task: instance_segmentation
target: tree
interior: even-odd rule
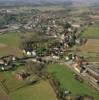
[[[67,21],[64,25],[64,29],[67,29],[71,27],[71,23],[70,25]]]

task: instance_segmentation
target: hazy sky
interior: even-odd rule
[[[0,0],[1,1],[27,1],[25,0]],[[29,1],[54,1],[52,0],[26,0]],[[57,1],[69,1],[67,0],[54,0]]]
[[[34,2],[39,1],[52,1],[50,2],[55,1],[82,1],[87,2],[85,1],[90,2],[94,2],[99,1],[99,0],[0,0],[1,1],[28,1],[26,2],[31,1],[36,1]]]
[[[69,1],[69,0],[28,0],[28,1]],[[26,0],[0,0],[0,1],[26,1]],[[83,0],[72,0],[72,1],[83,1]],[[88,1],[99,1],[99,0],[88,0]],[[71,1],[71,0],[70,0]],[[87,0],[86,0],[87,1]]]
[[[72,1],[70,0],[0,0],[1,1],[28,1],[26,2],[31,1],[36,1],[34,2],[39,1],[52,1],[50,2],[55,1]]]

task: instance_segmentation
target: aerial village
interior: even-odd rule
[[[0,83],[8,95],[10,92],[10,87],[12,86],[7,86],[6,81],[6,79],[1,77],[3,73],[9,73],[9,74],[13,73],[13,77],[12,78],[14,77],[16,82],[19,81],[19,83],[22,82],[26,84],[23,87],[25,86],[39,84],[37,83],[41,80],[48,80],[52,87],[55,92],[56,96],[58,100],[99,100],[99,98],[97,99],[94,96],[86,94],[77,96],[77,97],[72,96],[72,91],[67,88],[68,89],[59,89],[61,88],[60,84],[61,84],[55,76],[47,70],[47,66],[51,65],[62,66],[68,66],[68,67],[73,73],[73,79],[81,84],[86,84],[96,92],[98,96],[99,90],[99,47],[98,47],[97,52],[93,51],[94,52],[90,51],[90,49],[94,50],[96,45],[99,46],[97,43],[95,44],[91,44],[95,46],[93,46],[89,48],[89,51],[86,51],[86,55],[85,56],[82,52],[89,46],[87,45],[92,38],[90,35],[89,37],[85,36],[83,37],[84,32],[90,27],[98,26],[99,24],[99,12],[97,7],[97,11],[95,7],[96,12],[94,11],[84,11],[80,13],[76,12],[76,9],[53,11],[41,11],[37,9],[27,8],[16,8],[12,9],[10,8],[6,8],[4,9],[0,9],[0,16],[5,16],[7,23],[5,22],[0,23],[0,34],[2,38],[4,34],[5,36],[9,34],[17,34],[17,32],[21,39],[21,40],[19,44],[18,45],[18,50],[16,49],[5,55],[0,56]],[[8,46],[3,44],[1,39],[0,42],[0,52],[8,50],[7,52],[10,50],[5,48]],[[14,41],[17,42],[17,40],[15,40],[16,35],[10,38],[14,38],[9,44],[14,44],[15,47]],[[92,53],[96,54],[97,58],[92,59],[89,55]],[[98,36],[94,37],[96,38],[98,42]],[[18,90],[21,86],[18,85]],[[56,100],[54,99],[47,99],[50,100]],[[12,88],[11,91],[15,91]],[[5,24],[1,26],[1,24]],[[98,33],[95,34],[99,34],[99,30]],[[7,14],[7,19],[6,17]],[[32,34],[35,33],[37,34]],[[19,67],[22,66],[21,68]],[[83,99],[86,98],[88,99]],[[20,100],[22,99],[17,99]]]

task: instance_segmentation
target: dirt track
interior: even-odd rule
[[[4,92],[2,91],[0,91],[0,100],[10,100],[9,96]]]

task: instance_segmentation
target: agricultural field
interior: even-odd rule
[[[53,74],[56,78],[61,84],[61,87],[64,89],[71,91],[72,94],[75,95],[79,95],[86,94],[94,97],[95,100],[99,100],[99,93],[92,88],[88,85],[86,83],[82,83],[76,80],[75,81],[74,74],[66,65],[51,64],[49,65],[48,66],[48,71]]]
[[[24,66],[19,66],[21,67],[14,69],[16,70],[10,71],[0,72],[0,82],[1,80],[4,84],[6,88],[7,87],[7,89],[5,88],[3,89],[7,92],[11,92],[14,91],[18,88],[20,88],[20,87],[25,85],[26,83],[26,81],[18,81],[16,77],[16,74],[18,71],[25,70]]]
[[[91,62],[99,62],[99,27],[98,22],[90,26],[86,24],[91,20],[87,20],[89,15],[93,12],[87,7],[78,7],[66,5],[67,6],[61,5],[45,5],[43,6],[30,6],[29,8],[24,6],[20,7],[15,7],[7,8],[4,10],[1,9],[1,16],[4,21],[1,20],[0,29],[6,29],[6,27],[12,27],[13,31],[9,30],[6,32],[0,34],[0,68],[1,66],[0,75],[0,100],[37,100],[58,100],[58,97],[63,98],[68,95],[74,97],[80,96],[82,95],[86,95],[94,97],[94,100],[99,100],[99,91],[97,91],[89,84],[81,79],[80,75],[76,75],[68,66],[64,65],[59,65],[60,61],[67,59],[68,55],[68,60],[72,59],[74,63],[81,63],[83,69],[87,69],[85,67],[83,68],[82,60],[87,60]],[[77,42],[84,42],[81,40],[89,40],[84,44],[80,46],[80,43],[76,44],[76,39],[78,40]],[[4,57],[4,56],[14,55],[9,58]],[[18,29],[13,27],[12,25],[20,27]],[[77,61],[72,58],[80,58]],[[52,77],[53,83],[49,82]],[[23,53],[22,54],[22,49],[25,49]],[[95,75],[91,76],[96,79]],[[80,25],[82,27],[75,28]],[[77,53],[78,57],[74,57]],[[55,61],[59,64],[54,64]],[[59,85],[54,84],[59,82]],[[70,53],[75,55],[69,55]],[[14,60],[14,56],[17,58]],[[49,65],[48,63],[54,63]],[[9,69],[10,66],[13,69]],[[56,81],[54,83],[54,77]],[[88,71],[89,75],[91,73]],[[65,92],[71,93],[69,94]]]
[[[88,38],[87,39],[87,40],[86,44],[85,44],[80,47],[78,47],[80,51],[80,55],[81,54],[88,58],[88,61],[97,62],[99,61],[99,27],[98,23],[95,25],[90,26],[82,33],[82,37]]]
[[[28,79],[24,80],[18,80],[16,77],[16,72],[23,70],[27,70],[23,68],[25,67],[23,66],[18,68],[14,71],[12,71],[0,72],[0,81],[3,81],[3,86],[1,83],[0,85],[5,92],[6,93],[9,95],[10,99],[11,100],[27,100],[27,98],[30,100],[57,100],[56,96],[53,89],[47,80],[40,80],[35,84],[31,85],[27,85],[28,81],[29,81]],[[36,77],[35,75],[34,78]]]
[[[97,62],[99,61],[99,39],[88,39],[86,43],[87,44],[81,45],[83,46],[78,47],[79,51],[78,53],[79,55],[83,55],[84,57],[88,59],[88,61]]]
[[[54,6],[50,5],[48,6],[39,6],[34,8],[41,10],[42,11],[51,11],[49,10],[54,11],[64,10],[66,9],[62,6],[58,5],[55,6],[54,4]]]
[[[81,46],[81,50],[87,52],[99,53],[99,40],[97,39],[88,39],[87,43],[85,45]]]
[[[17,56],[21,56],[22,54],[21,55],[21,50],[19,49],[19,45],[21,41],[20,34],[16,32],[7,32],[4,34],[0,35],[0,58],[2,56],[11,55],[12,54]]]
[[[33,86],[26,87],[18,90],[10,94],[12,100],[28,100],[26,99],[31,100],[57,100],[56,96],[53,90],[48,81],[40,81],[40,82]]]
[[[22,51],[18,48],[6,46],[4,47],[0,47],[0,57],[4,56],[13,55],[18,56],[18,57],[22,56]]]
[[[83,52],[78,52],[78,55],[81,55],[85,57],[88,62],[97,62],[98,64],[99,60],[99,53],[89,52],[81,51]]]
[[[9,46],[18,47],[21,40],[20,35],[18,32],[7,32],[4,34],[0,35],[0,43],[2,43]]]
[[[88,38],[94,38],[92,39],[97,38],[95,39],[99,38],[99,25],[94,25],[96,26],[91,26],[86,29],[84,33],[82,33],[82,36]]]

